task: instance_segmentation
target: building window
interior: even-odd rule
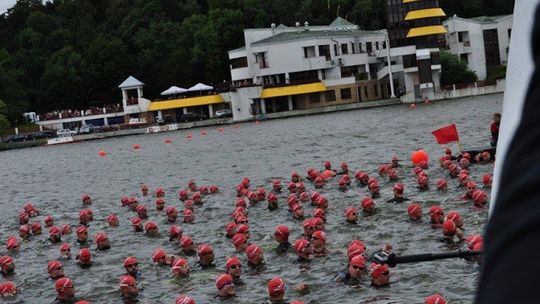
[[[311,46],[307,47],[303,47],[304,54],[304,58],[316,57],[315,56],[315,48],[314,46]]]
[[[366,85],[364,88],[364,96],[365,94],[366,98],[369,98],[369,93],[368,95],[369,91],[368,93],[368,88]]]
[[[351,52],[352,54],[356,54],[355,45],[355,44],[353,41],[351,44]]]
[[[368,53],[371,53],[372,51],[372,42],[366,42],[366,49]]]
[[[335,90],[330,90],[325,92],[325,101],[330,102],[332,102],[336,100]]]
[[[507,31],[508,35],[508,39],[512,38],[511,37],[511,34],[512,30],[510,27]]]
[[[340,91],[342,101],[343,100],[348,100],[352,98],[351,93],[351,89],[349,88],[344,88],[346,89],[341,89]]]
[[[378,50],[379,50],[379,44],[378,40],[375,44],[375,49]]]
[[[403,64],[404,68],[408,68],[415,67],[417,66],[416,57],[416,55],[414,54],[412,55],[405,55],[401,58],[403,58]]]
[[[318,93],[311,93],[313,94],[309,94],[309,102],[312,103],[319,103],[321,101],[320,96],[320,94]]]
[[[247,67],[248,66],[247,57],[241,57],[239,58],[231,59],[230,62],[230,66],[231,70],[240,68]]]
[[[362,53],[363,51],[362,46],[362,42],[359,42],[359,53]]]
[[[259,68],[267,68],[269,67],[267,61],[266,56],[266,52],[262,52],[260,53],[256,53],[255,56],[255,62],[259,64]]]
[[[330,49],[329,45],[319,45],[319,56],[324,56],[326,57],[326,61],[330,61],[331,59]]]
[[[341,45],[341,53],[344,54],[348,54],[348,44],[346,43],[342,44]]]
[[[468,63],[468,54],[460,54],[460,60],[465,62]]]
[[[339,55],[338,48],[338,44],[334,44],[334,50],[335,56],[338,56]]]

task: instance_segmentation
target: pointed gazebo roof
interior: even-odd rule
[[[345,27],[352,26],[355,25],[341,17],[337,17],[330,25],[332,27]]]
[[[134,77],[133,76],[129,76],[125,81],[121,83],[118,87],[122,89],[127,88],[141,87],[144,86],[144,83],[143,83]]]

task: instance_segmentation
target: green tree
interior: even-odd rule
[[[1,100],[0,101],[0,133],[4,130],[10,127],[9,121],[8,120],[6,116],[8,112],[6,104]]]
[[[444,51],[440,51],[440,60],[442,69],[441,78],[441,85],[447,85],[465,83],[471,83],[477,81],[477,75],[473,71],[469,70],[466,63],[460,60],[458,56],[451,53]]]
[[[17,67],[13,59],[5,49],[0,49],[0,98],[5,102],[6,108],[3,114],[12,122],[16,122],[19,117],[26,111],[28,106],[25,94],[19,83],[24,74],[24,71]]]

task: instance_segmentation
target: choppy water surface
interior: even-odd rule
[[[25,202],[32,201],[45,214],[53,215],[58,226],[65,223],[77,224],[79,211],[83,209],[80,194],[89,193],[93,199],[94,222],[90,224],[90,239],[99,231],[106,231],[113,246],[108,252],[94,252],[94,267],[83,271],[71,261],[65,263],[66,275],[74,280],[77,296],[98,303],[119,303],[118,279],[124,272],[122,262],[127,255],[136,255],[142,272],[140,300],[144,303],[173,303],[177,293],[184,292],[194,297],[198,303],[214,303],[216,271],[202,272],[192,268],[193,276],[179,285],[169,282],[170,270],[151,265],[151,252],[161,246],[171,253],[180,253],[177,246],[169,242],[166,236],[169,226],[154,210],[154,198],[140,196],[140,183],[147,183],[152,190],[160,186],[165,189],[167,205],[174,205],[181,210],[183,206],[176,196],[192,177],[201,185],[219,184],[221,193],[205,196],[205,205],[196,208],[196,222],[191,225],[182,225],[185,235],[192,235],[196,243],[206,242],[214,246],[217,270],[224,270],[225,257],[234,253],[234,247],[224,236],[224,226],[234,208],[235,196],[234,186],[245,176],[251,177],[252,185],[271,189],[271,180],[278,177],[287,182],[293,169],[304,175],[308,167],[322,168],[323,160],[330,160],[336,168],[341,161],[347,161],[352,171],[363,170],[376,177],[378,164],[389,161],[393,155],[406,160],[414,149],[423,148],[431,155],[430,177],[432,191],[418,192],[409,161],[398,170],[407,197],[423,202],[424,212],[432,204],[439,203],[447,210],[459,210],[464,218],[466,234],[481,232],[486,221],[487,210],[473,211],[470,203],[457,199],[464,191],[457,187],[457,180],[450,180],[448,194],[437,193],[434,183],[437,178],[447,176],[435,161],[444,151],[429,132],[450,123],[457,123],[464,147],[489,145],[489,123],[493,112],[500,111],[502,94],[434,103],[411,109],[403,105],[370,109],[243,124],[238,129],[228,125],[221,134],[216,127],[207,129],[208,136],[200,136],[200,129],[110,139],[58,146],[35,148],[0,153],[0,206],[3,210],[0,223],[0,239],[4,242],[9,234],[17,235],[18,224],[17,215]],[[237,297],[227,303],[259,303],[265,299],[267,281],[275,275],[283,276],[287,284],[286,299],[301,299],[308,303],[420,303],[429,293],[440,293],[453,303],[472,303],[478,272],[477,266],[463,260],[450,260],[404,265],[391,269],[392,283],[389,288],[373,289],[366,274],[362,286],[355,288],[332,283],[331,278],[346,265],[346,245],[355,236],[365,241],[370,252],[390,242],[399,254],[445,251],[449,248],[436,240],[442,232],[430,228],[428,223],[414,224],[407,221],[406,204],[385,203],[392,195],[392,182],[380,177],[382,196],[376,200],[378,211],[373,217],[361,217],[358,226],[347,225],[342,215],[347,206],[359,206],[359,201],[367,193],[367,189],[353,186],[345,193],[337,190],[337,179],[320,191],[329,197],[327,232],[329,256],[313,259],[307,271],[293,263],[294,255],[278,256],[272,251],[265,251],[266,271],[260,274],[243,273],[245,285],[237,288]],[[51,303],[56,296],[53,283],[46,272],[46,261],[58,258],[58,245],[43,243],[45,235],[22,244],[21,252],[15,255],[16,275],[9,278],[17,283],[23,293],[13,302],[36,303]],[[272,246],[274,226],[284,224],[291,228],[291,242],[302,233],[302,222],[293,220],[286,207],[286,192],[279,195],[280,209],[270,213],[263,202],[249,210],[251,241],[264,248]],[[150,218],[158,224],[163,237],[155,239],[132,233],[129,221],[135,214],[122,207],[119,200],[122,195],[137,196],[149,209]],[[474,165],[471,169],[472,179],[481,184],[481,176],[492,171],[492,165]],[[120,227],[113,229],[107,227],[105,218],[110,212],[120,215]],[[294,286],[303,282],[311,285],[308,295],[295,295]],[[78,251],[73,234],[63,239],[73,245],[72,251]],[[108,151],[107,157],[97,157],[99,148]],[[188,142],[184,137],[191,131],[194,139]],[[306,214],[311,215],[313,207],[306,204]],[[133,143],[141,144],[141,150],[132,150]],[[172,138],[173,144],[165,145],[164,138]],[[312,185],[306,181],[308,191],[313,191]],[[196,261],[194,257],[188,257],[192,266]]]

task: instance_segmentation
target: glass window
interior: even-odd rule
[[[348,44],[346,43],[342,44],[341,45],[341,53],[344,54],[348,54]]]
[[[319,103],[321,101],[320,96],[320,94],[318,93],[311,93],[313,94],[309,94],[309,99],[310,103]]]
[[[343,100],[348,100],[352,98],[351,93],[351,89],[349,88],[345,88],[340,90],[341,98]]]
[[[335,90],[330,90],[325,92],[325,101],[330,102],[337,100],[336,99]]]

